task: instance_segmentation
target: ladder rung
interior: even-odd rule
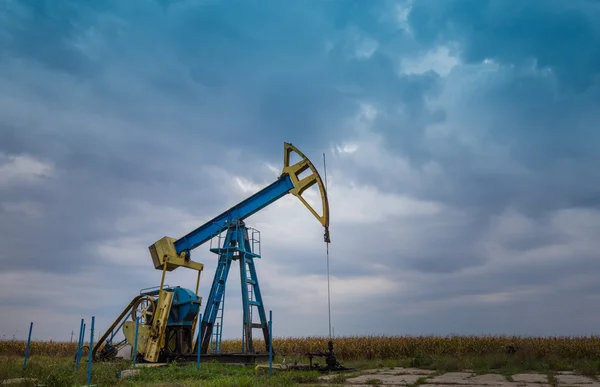
[[[252,328],[263,328],[263,324],[257,323],[253,323],[252,326]]]
[[[245,281],[249,284],[251,284],[255,285],[256,283],[256,281],[251,279],[247,279],[247,281]]]
[[[261,305],[260,302],[251,300],[249,302],[250,305],[259,306]]]

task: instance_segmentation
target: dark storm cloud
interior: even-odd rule
[[[444,93],[440,94],[435,75],[429,75],[429,86],[419,89],[429,91],[407,98],[409,115],[417,111],[414,119],[404,120],[398,115],[384,113],[376,126],[385,136],[390,152],[400,152],[417,168],[434,161],[443,169],[444,177],[426,181],[419,187],[389,183],[385,189],[407,192],[457,205],[478,212],[483,218],[513,206],[531,216],[538,217],[558,208],[593,205],[593,197],[600,195],[600,187],[595,181],[593,168],[600,160],[596,151],[600,138],[596,129],[600,121],[596,107],[600,97],[600,89],[596,76],[600,70],[600,31],[594,23],[600,9],[597,3],[576,1],[572,2],[455,1],[442,2],[420,1],[413,4],[408,20],[416,39],[424,45],[448,45],[465,66],[456,68],[443,82]],[[476,140],[480,147],[467,146],[456,137],[428,138],[424,129],[429,124],[439,124]],[[444,101],[443,108],[431,111],[423,106],[425,96]],[[485,60],[492,60],[499,69],[485,71],[480,64]],[[491,157],[501,146],[504,153],[498,160]],[[381,176],[371,175],[371,181],[376,182]]]
[[[533,59],[539,68],[551,68],[556,71],[566,90],[582,90],[594,83],[594,77],[600,72],[600,32],[596,22],[600,14],[600,4],[592,1],[571,1],[567,3],[562,1],[528,2],[496,0],[488,1],[469,0],[465,1],[446,1],[442,3],[427,0],[416,2],[409,16],[409,20],[418,40],[426,44],[453,41],[459,42],[460,57],[468,63],[478,63],[486,59],[493,59],[503,64],[526,65]]]
[[[578,312],[572,301],[582,291],[597,293],[598,289],[586,282],[576,289],[559,283],[599,269],[590,258],[587,233],[575,235],[552,223],[555,211],[565,207],[598,208],[600,193],[596,175],[600,93],[594,77],[598,70],[597,4],[578,2],[529,3],[503,2],[413,2],[407,21],[410,31],[402,29],[392,2],[299,2],[276,8],[276,3],[157,1],[140,4],[118,1],[87,4],[67,2],[10,2],[0,24],[0,168],[11,164],[12,156],[25,156],[51,169],[47,176],[34,175],[38,164],[21,166],[19,179],[0,176],[0,228],[4,284],[21,287],[25,279],[39,279],[22,300],[35,307],[57,296],[67,318],[105,308],[98,316],[105,327],[138,289],[158,283],[158,273],[150,264],[147,246],[164,235],[177,237],[250,194],[235,191],[232,176],[244,176],[261,186],[273,181],[263,162],[281,168],[282,141],[292,141],[320,167],[320,152],[353,137],[347,124],[361,103],[371,104],[379,113],[368,130],[383,136],[384,149],[374,150],[407,158],[419,177],[411,178],[378,164],[379,170],[348,162],[333,164],[333,173],[342,169],[348,180],[420,199],[438,201],[441,211],[411,216],[396,216],[390,207],[378,222],[333,220],[332,272],[340,299],[334,306],[339,332],[350,334],[503,330],[550,331],[535,324],[536,316],[556,316],[548,295]],[[324,246],[301,246],[285,240],[272,241],[265,235],[266,250],[259,272],[295,276],[315,287],[296,289],[278,277],[265,277],[262,288],[271,305],[286,306],[293,300],[309,300],[308,310],[318,319],[326,298],[312,299],[304,293],[323,294],[325,282],[307,276],[325,274]],[[402,62],[434,50],[444,44],[461,62],[447,75],[429,71],[402,73]],[[206,265],[200,292],[206,297],[217,259],[203,247],[193,257]],[[299,335],[308,321],[297,323],[302,304],[293,310],[278,310],[278,324]],[[515,296],[496,311],[473,296],[542,288]],[[6,326],[29,320],[30,312],[5,296],[0,303],[16,311]],[[383,200],[367,209],[335,207],[332,218],[343,218],[345,211],[367,217]],[[493,232],[493,216],[504,215],[510,209],[525,218],[509,219],[500,231]],[[86,300],[82,305],[68,297],[86,285]],[[538,258],[556,247],[565,260]],[[449,129],[438,139],[429,134],[436,126]],[[570,323],[554,318],[555,329],[566,331]],[[239,302],[239,285],[230,287],[233,303]],[[491,71],[480,62],[491,58],[499,68]],[[398,320],[374,318],[391,312],[398,313]],[[523,315],[521,324],[509,318],[510,311]],[[506,230],[522,223],[532,224],[513,233]],[[60,317],[55,314],[53,328],[62,329]],[[577,323],[570,326],[579,332],[589,325]],[[295,218],[284,225],[296,232]],[[362,303],[341,311],[355,298]],[[454,305],[456,312],[448,312],[443,306]],[[563,292],[547,290],[554,283]],[[69,285],[68,278],[84,278]],[[356,318],[357,306],[365,314]],[[44,293],[46,280],[52,291]]]

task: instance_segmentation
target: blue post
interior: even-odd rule
[[[137,347],[138,339],[139,321],[139,317],[137,317],[136,320],[136,327],[134,343],[133,358],[133,366],[137,365],[136,364],[137,356]]]
[[[30,325],[28,339],[26,347],[24,361],[23,368],[25,369],[29,354],[30,343],[32,330],[33,322],[31,322]]]
[[[80,330],[78,340],[78,346],[76,355],[76,359],[75,370],[79,369],[78,368],[78,366],[81,356],[81,350],[82,344],[84,337],[85,328],[84,319],[81,319]]]
[[[85,333],[87,325],[88,324],[84,323],[83,328],[81,344],[81,347],[83,347],[85,339]],[[81,349],[80,351],[80,356],[79,361],[81,361],[82,353]]]
[[[90,335],[89,354],[88,365],[87,386],[91,385],[92,366],[93,354],[93,342],[94,330],[95,316],[92,316],[91,325]]]
[[[200,368],[200,361],[201,355],[200,357],[201,351],[201,332],[202,328],[201,323],[198,330],[197,340],[197,344],[196,342],[197,348],[197,370],[201,369]],[[199,318],[200,323],[202,320],[202,313],[200,313]]]
[[[269,343],[270,341],[269,348],[269,372],[272,373],[273,350],[272,347],[272,312],[270,309],[269,314]]]

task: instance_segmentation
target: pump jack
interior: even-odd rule
[[[123,328],[126,339],[116,345],[121,346],[128,341],[133,347],[137,317],[144,317],[138,328],[137,355],[140,361],[155,362],[167,359],[193,357],[198,345],[203,356],[227,362],[238,361],[246,363],[269,358],[269,329],[255,265],[255,258],[261,258],[260,253],[255,251],[260,242],[258,231],[246,226],[244,220],[269,205],[289,194],[296,196],[318,220],[324,228],[324,241],[330,244],[329,229],[329,207],[326,189],[316,168],[306,156],[290,143],[284,143],[284,166],[281,174],[275,182],[180,238],[164,237],[148,247],[155,269],[162,271],[161,284],[157,290],[142,292],[134,298],[94,347],[93,352],[94,359],[112,358],[118,349],[108,338],[114,336],[114,331]],[[215,324],[218,317],[222,318],[226,282],[232,263],[239,260],[243,310],[243,345],[241,353],[221,354],[220,348],[222,324]],[[191,260],[191,251],[214,238],[218,238],[218,246],[209,250],[220,256],[200,326],[200,343],[194,341],[194,333],[202,298],[197,295],[203,264]],[[196,292],[178,287],[164,287],[165,274],[179,267],[185,267],[198,271]],[[321,216],[301,195],[315,184],[319,187],[322,209]],[[255,351],[252,338],[252,329],[260,329],[264,337],[265,352]],[[257,307],[260,322],[252,321],[252,307]],[[292,151],[300,157],[300,161],[290,165]],[[301,179],[300,175],[309,170],[310,174]],[[210,353],[209,346],[214,343]],[[103,351],[97,353],[101,346]]]

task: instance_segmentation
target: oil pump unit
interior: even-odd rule
[[[306,156],[290,143],[284,143],[284,164],[282,172],[276,181],[180,238],[164,237],[148,247],[155,268],[162,271],[161,284],[156,288],[142,290],[129,304],[100,339],[93,349],[93,358],[98,360],[114,358],[117,351],[125,345],[136,343],[136,355],[140,361],[155,362],[194,356],[198,345],[203,356],[229,362],[242,362],[247,363],[268,358],[269,350],[269,329],[254,259],[260,258],[260,232],[247,226],[244,220],[288,194],[296,196],[317,219],[324,228],[324,241],[329,244],[329,207],[326,189],[316,168]],[[220,348],[224,297],[227,278],[234,261],[238,262],[240,269],[243,315],[243,345],[239,353],[221,353]],[[201,305],[202,297],[197,296],[203,264],[191,260],[191,251],[209,241],[217,240],[215,248],[211,246],[210,251],[218,255],[218,263],[200,324],[200,342],[194,342],[194,334]],[[185,288],[165,286],[165,274],[179,267],[186,267],[198,272],[195,292]],[[322,211],[321,215],[301,196],[316,183],[321,197]],[[264,353],[255,349],[253,342],[252,329],[260,329],[266,346]],[[125,339],[113,345],[112,338],[119,329],[123,332]],[[301,160],[291,165],[292,152],[299,156]],[[253,321],[253,307],[258,311],[258,321]],[[305,172],[310,172],[304,177],[299,176]]]

